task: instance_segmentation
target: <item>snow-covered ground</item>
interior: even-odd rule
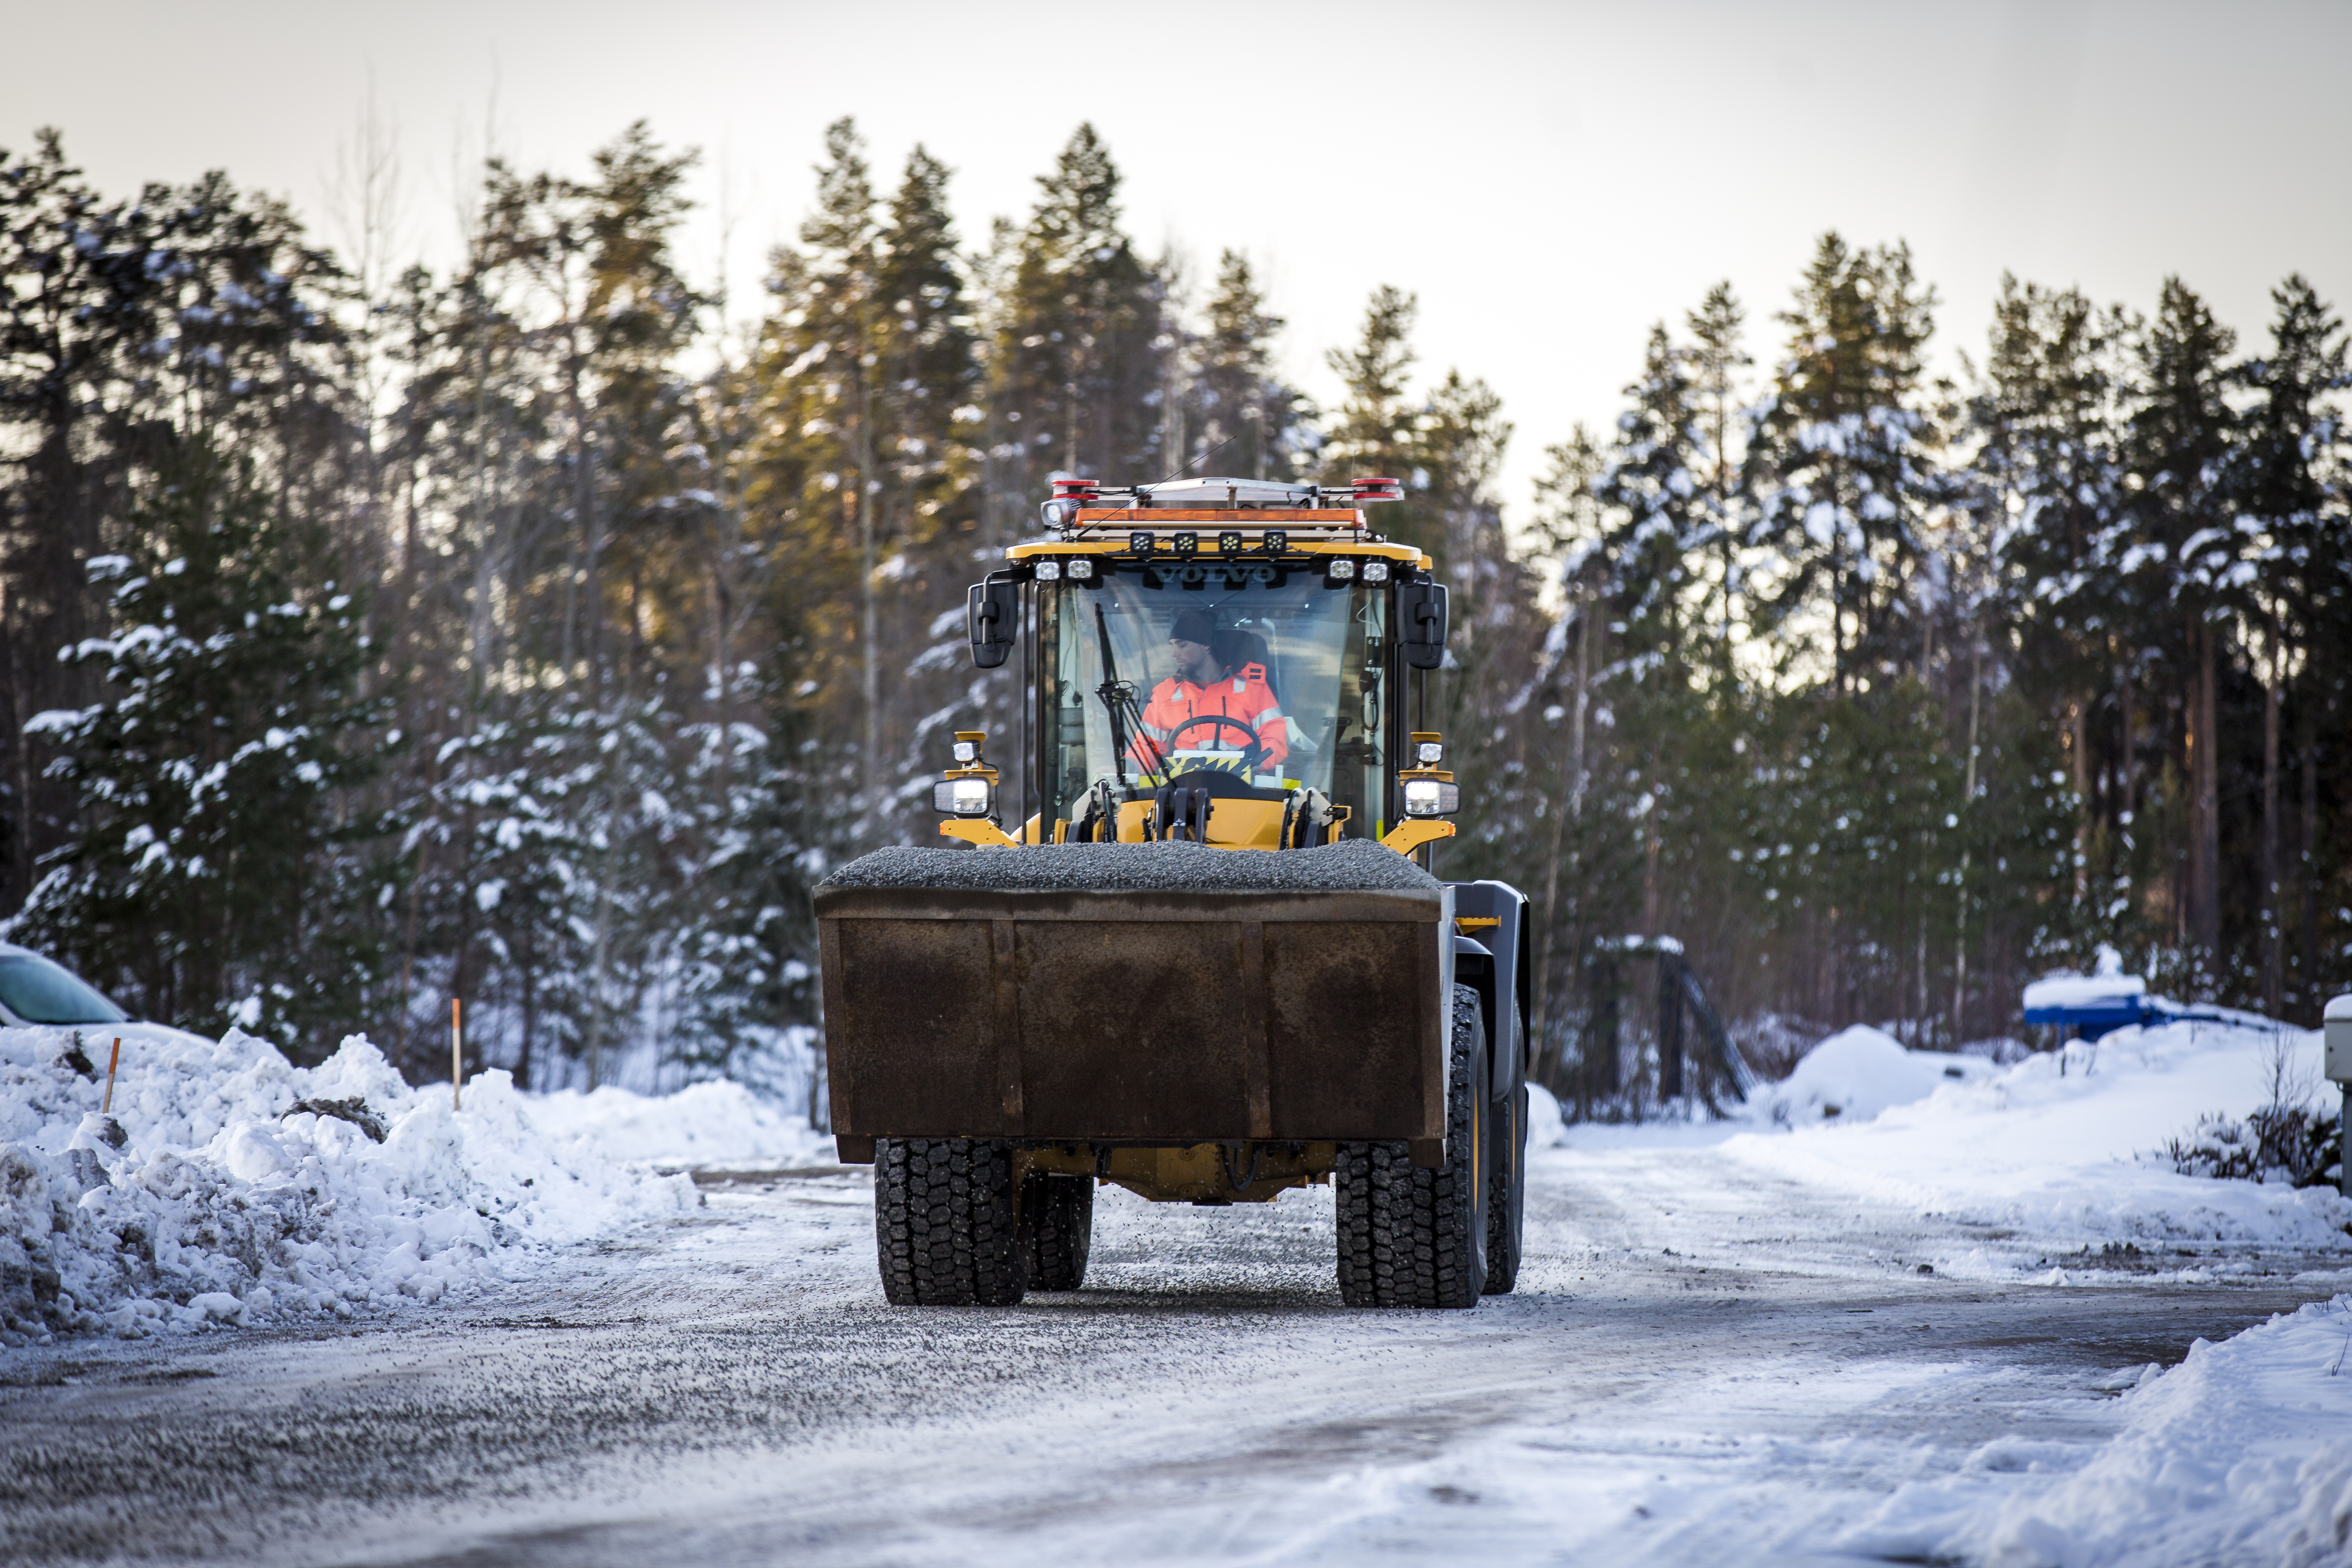
[[[1857,1026],[1820,1044],[1784,1082],[1768,1086],[1738,1119],[1701,1122],[1580,1125],[1550,1131],[1549,1141],[1585,1159],[1643,1149],[1709,1145],[1736,1167],[1981,1230],[1982,1245],[1932,1249],[1916,1257],[1945,1275],[1991,1279],[2030,1274],[2061,1285],[2073,1277],[2059,1258],[2074,1254],[2092,1269],[2157,1269],[2172,1258],[2175,1276],[2199,1279],[2265,1265],[2252,1258],[2284,1251],[2352,1257],[2352,1205],[2331,1190],[2180,1175],[2162,1151],[2209,1112],[2240,1119],[2284,1095],[2334,1094],[2319,1079],[2319,1033],[2206,1022],[2134,1027],[2000,1068],[1979,1058],[1907,1051],[1881,1031]]]
[[[0,1548],[72,1539],[82,1554],[316,1561],[630,1562],[653,1551],[703,1562],[1092,1559],[1648,1563],[1900,1560],[2031,1565],[2352,1563],[2352,1207],[2329,1192],[2179,1176],[2157,1152],[2209,1111],[2242,1117],[2314,1070],[2315,1035],[2179,1023],[2016,1064],[1909,1054],[1874,1030],[1833,1037],[1738,1121],[1566,1128],[1539,1118],[1521,1289],[1468,1313],[1348,1313],[1331,1290],[1328,1190],[1254,1210],[1153,1206],[1105,1189],[1088,1289],[1005,1310],[905,1312],[878,1302],[864,1172],[825,1172],[823,1141],[729,1085],[654,1100],[614,1091],[530,1098],[487,1074],[452,1113],[446,1086],[408,1091],[362,1041],[307,1073],[245,1037],[145,1048],[117,1086],[120,1149],[90,1117],[101,1089],[55,1030],[0,1033],[0,1141],[9,1208],[0,1279],[36,1297],[44,1267],[60,1293],[1,1356]],[[297,1102],[357,1099],[385,1139]],[[30,1345],[67,1300],[90,1333]],[[137,1521],[201,1516],[211,1547]],[[692,1184],[680,1166],[786,1173]]]
[[[1705,1147],[1716,1179],[1754,1177],[1916,1220],[1910,1247],[1842,1259],[1857,1273],[1907,1268],[1946,1278],[2088,1289],[2204,1283],[2286,1270],[2322,1300],[2216,1345],[2200,1341],[2179,1366],[2141,1368],[2122,1395],[2121,1428],[2099,1447],[1990,1442],[1952,1474],[1902,1485],[1882,1507],[1832,1531],[1836,1548],[1871,1557],[2087,1568],[2109,1563],[2352,1563],[2351,1298],[2333,1293],[2352,1281],[2352,1205],[2331,1189],[2181,1175],[2162,1151],[2208,1112],[2241,1118],[2274,1101],[2334,1094],[2321,1079],[2319,1032],[2188,1021],[2118,1032],[2000,1068],[1982,1059],[1907,1051],[1883,1032],[1858,1026],[1823,1042],[1732,1121],[1611,1126],[1537,1120],[1553,1165],[1603,1183]],[[1739,1267],[1749,1237],[1724,1229],[1695,1191],[1659,1201],[1656,1234],[1681,1256]]]

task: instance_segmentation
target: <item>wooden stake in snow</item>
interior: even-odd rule
[[[120,1056],[121,1038],[116,1036],[113,1040],[110,1059],[109,1075],[101,1110],[101,1114],[110,1114],[110,1103]]]
[[[452,1002],[452,1068],[453,1110],[461,1110],[462,1046],[461,1001],[453,995]]]

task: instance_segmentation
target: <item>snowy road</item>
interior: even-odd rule
[[[890,1310],[875,1285],[866,1173],[837,1170],[711,1183],[706,1208],[572,1258],[528,1288],[341,1327],[235,1332],[127,1344],[79,1338],[0,1362],[0,1559],[504,1563],[1318,1561],[1848,1562],[1908,1555],[1885,1500],[1907,1483],[1949,1499],[2074,1468],[2117,1426],[2116,1394],[2143,1368],[2341,1287],[2341,1259],[2271,1256],[2238,1284],[2188,1283],[2071,1263],[2068,1287],[1969,1284],[1918,1271],[1918,1259],[2000,1247],[2001,1238],[1774,1182],[1707,1149],[1539,1153],[1520,1292],[1465,1313],[1346,1312],[1332,1288],[1328,1191],[1260,1208],[1153,1207],[1105,1190],[1089,1288],[1003,1310]]]

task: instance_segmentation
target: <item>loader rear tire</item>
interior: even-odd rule
[[[1022,1300],[1027,1285],[1028,1247],[1017,1224],[1013,1152],[1007,1144],[987,1139],[877,1139],[875,1166],[876,1226],[879,1268],[887,1300],[897,1305],[1013,1305]]]
[[[1021,1191],[1021,1226],[1028,1245],[1028,1283],[1030,1289],[1055,1291],[1076,1290],[1083,1284],[1089,1257],[1094,1183],[1084,1177],[1035,1173],[1025,1179]]]
[[[1475,988],[1454,986],[1449,1060],[1445,1163],[1439,1170],[1414,1169],[1404,1142],[1357,1142],[1339,1145],[1335,1184],[1339,1281],[1344,1303],[1360,1307],[1466,1308],[1475,1306],[1487,1277],[1488,1181],[1494,1107],[1487,1095],[1485,1035],[1480,1001]]]
[[[1486,1273],[1484,1293],[1489,1295],[1509,1294],[1514,1289],[1521,1258],[1525,1189],[1525,1154],[1529,1120],[1528,1090],[1524,1085],[1495,1105],[1499,1124],[1492,1146],[1488,1203],[1489,1228],[1486,1247]]]

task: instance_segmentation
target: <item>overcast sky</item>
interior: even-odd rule
[[[2164,275],[2177,271],[2251,342],[2262,337],[2273,283],[2298,268],[2339,307],[2351,293],[2352,4],[1600,5],[1377,5],[728,4],[720,0],[419,0],[373,5],[0,0],[10,53],[0,64],[0,148],[24,149],[37,125],[63,127],[70,154],[109,191],[225,167],[239,183],[284,194],[332,240],[337,152],[352,142],[369,96],[399,137],[412,247],[446,261],[461,173],[491,143],[524,166],[583,170],[590,150],[640,116],[666,141],[704,148],[703,199],[732,190],[734,299],[750,300],[767,245],[792,237],[810,198],[823,126],[855,114],[886,186],[917,141],[948,162],[967,241],[998,214],[1026,216],[1040,174],[1081,119],[1098,126],[1124,174],[1127,222],[1147,252],[1172,243],[1209,273],[1223,246],[1247,249],[1269,283],[1291,374],[1320,397],[1334,390],[1321,351],[1351,334],[1370,289],[1389,281],[1420,295],[1424,374],[1455,365],[1495,384],[1517,426],[1506,498],[1519,515],[1542,448],[1577,419],[1608,422],[1652,321],[1679,318],[1715,279],[1729,278],[1749,309],[1758,349],[1777,344],[1777,312],[1820,230],[1835,226],[1858,244],[1905,238],[1940,294],[1938,350],[1979,349],[2001,270],[2147,309]],[[719,226],[708,210],[685,237],[685,255],[705,279],[719,269]]]

